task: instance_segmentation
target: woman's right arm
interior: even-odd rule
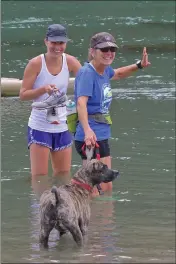
[[[85,138],[84,140],[87,146],[94,145],[95,145],[97,139],[95,134],[93,130],[90,128],[88,120],[88,115],[87,106],[88,98],[93,96],[93,79],[92,72],[88,70],[85,69],[85,70],[77,74],[75,81],[75,91],[77,95],[77,106],[78,116],[79,120],[82,125],[84,130]]]
[[[87,131],[91,129],[90,128],[88,121],[88,117],[87,106],[88,97],[86,96],[82,96],[78,98],[77,103],[77,108],[79,120],[81,123],[83,127],[84,131],[85,135]]]
[[[54,88],[54,85],[48,85],[40,87],[36,89],[32,89],[35,81],[40,70],[39,71],[40,66],[38,60],[38,58],[33,58],[35,59],[30,60],[25,69],[23,78],[22,85],[20,91],[19,96],[22,101],[32,100],[44,94],[45,93],[51,94]]]
[[[90,127],[88,122],[88,118],[87,105],[88,97],[86,96],[82,96],[78,98],[77,103],[77,108],[79,121],[81,122],[85,135],[85,139],[84,139],[87,146],[93,145],[94,146],[97,140],[96,136],[94,132]]]

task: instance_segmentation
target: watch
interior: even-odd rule
[[[141,64],[141,60],[138,60],[136,63],[136,64],[138,68],[139,69],[143,69],[142,65]]]

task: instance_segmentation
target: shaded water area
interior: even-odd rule
[[[174,2],[170,1],[131,1],[84,2],[30,1],[4,1],[2,5],[2,77],[9,77],[22,78],[24,67],[29,59],[45,51],[43,39],[47,25],[53,23],[64,23],[68,25],[68,31],[72,42],[68,44],[67,52],[78,57],[82,63],[86,60],[89,36],[98,31],[110,31],[115,35],[120,49],[112,66],[117,67],[131,64],[136,59],[140,58],[143,46],[147,46],[150,60],[152,64],[150,68],[138,72],[127,79],[112,83],[113,91],[113,100],[111,110],[113,123],[112,130],[112,136],[110,140],[112,160],[112,168],[120,170],[120,177],[114,182],[112,195],[106,194],[91,201],[91,218],[87,240],[83,248],[78,248],[69,234],[59,240],[56,231],[52,232],[49,244],[49,250],[41,250],[38,243],[39,226],[38,221],[38,191],[50,187],[53,182],[51,167],[47,179],[43,178],[38,182],[31,182],[30,173],[29,153],[26,142],[27,123],[31,108],[31,102],[22,102],[17,98],[1,98],[1,168],[1,207],[2,211],[1,226],[1,258],[4,263],[106,263],[175,263],[175,45],[175,25]],[[81,165],[81,161],[73,146],[72,175]]]

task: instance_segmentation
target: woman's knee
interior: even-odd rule
[[[110,170],[111,168],[111,158],[109,155],[108,157],[104,157],[100,159],[102,163],[106,164]]]
[[[102,191],[112,191],[113,186],[112,183],[113,182],[109,182],[107,183],[102,183],[100,184],[102,189]]]
[[[70,169],[67,170],[53,169],[53,176],[59,176],[63,177],[61,176],[66,177],[70,175]]]

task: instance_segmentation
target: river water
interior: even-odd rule
[[[118,67],[130,64],[141,57],[143,46],[147,47],[149,58],[152,64],[149,68],[138,72],[127,79],[112,83],[113,91],[113,100],[111,110],[113,123],[112,130],[111,144],[112,168],[120,170],[120,177],[114,182],[112,195],[105,195],[91,200],[91,218],[87,240],[84,247],[80,249],[75,244],[71,236],[65,236],[59,241],[56,232],[52,231],[48,250],[41,250],[38,243],[38,213],[39,209],[37,191],[42,188],[47,188],[53,183],[51,168],[47,179],[43,178],[39,183],[31,183],[30,172],[29,153],[26,142],[27,123],[30,112],[30,102],[20,102],[18,97],[8,98],[1,98],[1,200],[1,234],[1,258],[4,263],[112,263],[175,263],[175,59],[175,1],[80,1],[68,2],[46,1],[2,1],[2,56],[1,73],[3,77],[9,77],[22,78],[25,65],[29,59],[45,51],[43,40],[47,26],[52,23],[62,23],[68,26],[69,37],[73,40],[68,44],[67,52],[75,56],[83,63],[86,59],[90,36],[99,31],[109,31],[116,37],[119,48],[113,66]],[[81,161],[73,147],[72,174],[81,166]]]

